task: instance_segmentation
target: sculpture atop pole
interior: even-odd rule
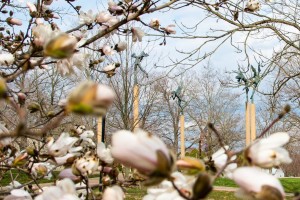
[[[180,141],[181,147],[181,158],[185,157],[185,140],[184,125],[185,123],[183,109],[184,111],[184,106],[182,104],[183,100],[182,99],[182,88],[181,86],[177,86],[179,87],[174,91],[171,92],[171,97],[173,100],[177,99],[177,104],[180,110],[180,133],[181,143]]]
[[[237,74],[236,78],[239,84],[244,86],[243,90],[247,91],[246,92],[246,112],[245,116],[246,134],[246,146],[247,146],[253,141],[256,139],[256,114],[254,100],[254,96],[255,92],[257,89],[259,84],[263,77],[260,75],[262,65],[259,62],[257,70],[251,65],[251,70],[253,74],[250,78],[246,79],[246,73],[241,71],[241,69],[240,69],[236,72]],[[250,103],[249,100],[249,95],[250,89],[252,89],[252,93],[250,97]]]
[[[141,63],[143,59],[149,55],[143,51],[142,51],[138,57],[134,52],[132,55],[133,58],[135,58],[134,67],[134,79],[133,98],[133,130],[137,130],[135,129],[139,128],[139,88],[137,78],[137,74],[138,68],[145,74],[148,79],[148,75],[146,71],[141,67]]]

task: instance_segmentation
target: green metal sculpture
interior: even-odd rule
[[[178,100],[177,103],[180,109],[180,113],[183,114],[184,105],[183,107],[182,105],[182,101],[183,103],[182,96],[182,88],[181,86],[177,86],[179,87],[174,91],[171,92],[171,97],[174,101],[176,99]]]
[[[143,51],[142,51],[138,57],[134,52],[132,55],[133,58],[135,58],[134,67],[134,84],[137,84],[137,72],[138,68],[145,74],[148,79],[148,73],[141,67],[141,63],[144,58],[149,56],[148,54]]]
[[[252,93],[251,94],[250,99],[253,104],[254,100],[254,95],[259,85],[259,84],[263,78],[263,77],[261,74],[261,68],[262,66],[259,62],[257,69],[254,68],[252,64],[251,66],[251,70],[253,74],[251,77],[247,78],[246,76],[246,72],[242,72],[240,68],[236,71],[234,72],[237,74],[235,78],[237,79],[237,81],[239,84],[244,86],[243,90],[245,90],[246,94],[246,102],[248,102],[250,89],[252,89]]]

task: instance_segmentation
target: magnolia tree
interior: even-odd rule
[[[258,139],[241,151],[230,150],[223,140],[219,131],[211,123],[207,124],[217,139],[221,148],[210,157],[203,160],[186,157],[178,160],[161,139],[150,133],[140,129],[133,133],[127,130],[120,130],[112,134],[112,146],[108,147],[101,143],[96,144],[93,138],[94,132],[78,125],[73,132],[61,132],[57,138],[50,136],[51,131],[59,126],[68,115],[75,114],[102,117],[112,105],[117,94],[108,86],[87,80],[74,87],[69,94],[62,95],[55,110],[49,114],[41,104],[34,102],[27,105],[29,84],[23,78],[37,68],[43,71],[49,68],[57,70],[61,76],[69,75],[85,69],[96,67],[102,62],[108,62],[108,66],[102,70],[109,78],[114,75],[119,64],[109,63],[110,57],[127,49],[126,42],[120,40],[115,45],[107,44],[108,38],[130,33],[132,42],[141,42],[144,34],[141,28],[133,26],[131,21],[138,21],[144,26],[148,27],[164,36],[175,34],[174,25],[162,25],[157,18],[145,23],[143,19],[143,15],[166,9],[177,9],[193,4],[204,6],[207,10],[220,17],[216,10],[227,5],[229,0],[211,4],[203,1],[188,2],[173,0],[165,2],[157,1],[108,1],[108,9],[95,13],[91,11],[81,11],[75,0],[59,1],[48,0],[26,1],[27,2],[3,0],[0,9],[1,15],[0,26],[1,30],[0,75],[0,96],[2,105],[11,109],[14,113],[11,120],[16,125],[8,128],[0,123],[0,164],[1,175],[14,170],[25,175],[31,180],[25,183],[12,182],[2,193],[5,199],[34,199],[38,200],[53,199],[90,199],[119,200],[124,199],[123,184],[118,178],[118,171],[122,165],[135,169],[149,188],[143,199],[147,200],[156,199],[203,199],[212,191],[214,181],[222,175],[232,179],[241,187],[236,196],[248,199],[269,199],[280,200],[285,198],[283,187],[277,179],[262,170],[267,169],[292,162],[288,152],[283,147],[289,140],[289,134],[282,132],[276,133],[264,138],[269,129],[291,110],[287,106],[272,123],[259,135]],[[79,25],[65,31],[54,22],[63,15],[63,11],[55,8],[56,4],[69,4],[78,15]],[[53,171],[59,171],[55,185],[46,187],[40,184],[40,180],[51,175]],[[25,139],[30,138],[36,141],[25,149],[19,149],[14,144],[17,138]],[[242,10],[255,13],[261,6],[256,0],[250,0]],[[40,119],[35,119],[39,125],[37,129],[30,127],[30,113],[40,112]],[[89,176],[97,172],[102,176],[101,183],[93,186],[89,183]],[[233,25],[240,29],[250,29],[252,25],[245,26],[235,21]],[[102,194],[95,194],[94,187],[100,187],[104,189]],[[21,15],[25,15],[26,23],[17,18]],[[238,19],[238,11],[233,18]],[[277,34],[285,39],[285,35]],[[39,98],[43,98],[42,93]]]

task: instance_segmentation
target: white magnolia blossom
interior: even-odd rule
[[[227,150],[230,148],[227,146],[223,147],[225,148],[221,148],[212,155],[212,159],[214,162],[215,167],[219,170],[226,164],[228,157],[229,156],[225,153],[225,149]],[[228,178],[232,178],[232,173],[237,167],[237,163],[231,163],[224,169],[224,173]],[[236,156],[232,156],[234,157],[231,157],[230,161],[232,161],[236,159]]]
[[[143,30],[138,27],[134,27],[131,29],[132,33],[132,40],[133,42],[137,42],[137,41],[141,42],[143,37],[145,34]]]
[[[70,137],[68,133],[62,133],[58,139],[54,142],[54,138],[51,137],[46,145],[48,149],[48,153],[53,156],[55,157],[59,157],[64,156],[69,152],[75,152],[81,150],[82,147],[72,148],[72,147],[78,139],[79,138],[74,137]]]
[[[26,191],[22,189],[14,189],[10,191],[11,194],[5,197],[4,200],[32,200],[32,198],[30,194]]]
[[[99,164],[99,160],[95,154],[94,156],[91,152],[87,152],[83,157],[80,157],[75,160],[72,167],[72,171],[75,175],[79,175],[86,176],[91,174],[98,169]]]
[[[77,135],[79,135],[83,133],[86,129],[87,128],[83,125],[75,125],[74,129]]]
[[[45,176],[43,177],[50,180],[52,177],[52,173],[48,173],[53,169],[53,166],[51,164],[47,163],[34,163],[32,166],[31,171],[32,175],[36,177],[43,175]]]
[[[68,159],[70,159],[79,155],[79,153],[75,153],[77,152],[73,153],[67,153],[66,155],[58,157],[54,157],[55,163],[58,165],[62,165],[67,163]],[[83,147],[79,147],[80,149]]]
[[[265,187],[271,187],[277,190],[279,194],[282,197],[278,199],[284,199],[285,194],[283,188],[278,179],[277,179],[273,176],[262,171],[262,169],[255,167],[240,167],[235,170],[233,174],[233,180],[240,186],[240,190],[238,191],[236,195],[241,198],[244,199],[254,199],[252,195],[257,195],[262,194]]]
[[[123,200],[125,196],[124,192],[123,192],[122,188],[116,185],[115,185],[111,187],[107,187],[104,192],[103,195],[103,196],[102,200]]]
[[[103,68],[103,71],[106,72],[114,71],[116,68],[116,64],[114,63],[112,63],[108,65]]]
[[[110,148],[106,148],[104,143],[101,142],[97,144],[97,154],[101,161],[105,162],[105,163],[109,164],[113,163],[114,159],[112,157],[111,150]]]
[[[174,29],[175,25],[173,24],[169,25],[166,27],[162,28],[160,28],[166,32],[166,34],[170,35],[168,34],[176,34],[176,30]]]
[[[72,180],[74,182],[78,182],[82,179],[80,178],[82,177],[74,175],[72,171],[72,168],[69,168],[65,169],[61,171],[60,172],[58,176],[58,177],[60,180],[63,179],[67,178]]]
[[[126,50],[127,46],[127,43],[122,41],[120,42],[116,45],[116,49],[118,53],[119,52]]]
[[[84,68],[86,64],[86,60],[88,59],[89,55],[89,54],[82,53],[78,52],[78,53],[73,54],[70,58],[58,60],[57,63],[57,69],[60,74],[64,76],[66,75],[70,75],[75,73],[75,67],[79,69],[83,69]]]
[[[15,60],[15,59],[13,55],[14,54],[8,53],[2,53],[0,49],[0,65],[11,65]]]
[[[107,22],[107,24],[110,28],[111,27],[118,23],[120,20],[119,18],[114,16],[115,17],[111,17]]]
[[[153,18],[153,20],[152,18],[149,24],[150,27],[157,29],[159,28],[160,24],[159,20],[157,18]]]
[[[30,12],[36,12],[37,10],[36,6],[32,3],[31,2],[27,2],[26,4],[29,9]]]
[[[57,186],[52,186],[45,188],[43,192],[34,199],[36,200],[80,200],[77,196],[77,195],[74,183],[69,179],[63,179],[57,183]]]
[[[82,139],[82,144],[80,145],[87,146],[96,147],[96,145],[93,141],[94,133],[92,130],[86,130],[88,131],[84,131],[80,136],[81,141]]]
[[[51,39],[51,38],[56,36],[61,32],[57,31],[59,30],[53,31],[50,24],[40,24],[40,23],[36,25],[38,26],[33,27],[32,30],[32,34],[34,38],[34,40],[33,41],[36,46],[43,46],[48,43]]]
[[[257,0],[248,0],[247,4],[246,5],[246,9],[244,10],[252,12],[259,11],[261,7],[261,5],[259,1]]]
[[[112,46],[106,45],[102,47],[102,51],[106,56],[110,56],[114,54],[115,53],[113,49],[110,47]]]
[[[171,182],[166,180],[162,181],[158,186],[150,188],[147,189],[147,195],[143,197],[143,200],[184,200],[174,188]],[[182,174],[179,172],[175,172],[171,174],[174,179],[174,182],[177,187],[182,191],[187,193],[191,193],[192,191],[192,187],[194,180],[191,179],[189,180]]]
[[[162,140],[157,137],[158,136],[151,135],[147,132],[140,129],[134,133],[126,130],[122,130],[117,132],[113,134],[112,139],[112,149],[111,149],[113,157],[114,158],[119,161],[123,164],[137,169],[140,172],[146,175],[149,175],[156,170],[158,165],[162,160],[158,160],[157,153],[158,151],[163,154],[166,160],[165,160],[168,164],[172,165],[172,159],[169,151],[167,147]]]
[[[94,15],[92,10],[90,10],[87,12],[80,11],[79,20],[79,24],[84,24],[88,25],[93,23],[95,20],[95,15]]]
[[[112,0],[109,0],[108,3],[108,10],[113,13],[122,13],[123,10],[124,9]]]
[[[269,137],[258,140],[252,144],[246,152],[247,153],[247,157],[251,163],[260,167],[265,168],[270,168],[275,166],[279,166],[281,164],[288,164],[292,162],[292,160],[289,155],[288,151],[284,148],[282,146],[288,143],[288,142],[290,138],[288,134],[284,132],[280,132],[270,135]]]
[[[105,23],[109,21],[113,16],[109,13],[109,12],[103,11],[99,13],[98,14],[96,18],[96,22],[101,23]]]

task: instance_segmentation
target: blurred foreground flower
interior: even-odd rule
[[[48,187],[39,195],[34,199],[37,200],[80,200],[77,196],[74,183],[69,179],[63,179],[63,180],[58,182],[57,185],[58,186],[52,186]]]
[[[70,57],[75,51],[76,46],[78,41],[77,41],[76,37],[69,35],[65,33],[62,33],[57,36],[53,38],[47,43],[46,44],[44,48],[44,53],[46,56],[50,56],[50,57],[59,59],[66,58]]]
[[[103,194],[102,200],[123,200],[125,195],[123,191],[119,186],[115,185],[114,186],[106,188]]]
[[[200,172],[205,170],[205,165],[201,160],[191,157],[185,157],[176,162],[176,166],[182,171],[183,171],[188,174],[192,175],[194,174],[198,174]]]
[[[263,172],[262,169],[255,167],[241,167],[237,169],[236,169],[233,174],[233,179],[240,187],[240,189],[236,194],[239,198],[246,199],[272,200],[283,200],[285,195],[284,190],[278,179],[277,179],[273,176]]]
[[[225,148],[221,148],[212,155],[212,161],[214,162],[214,166],[219,170],[223,168],[223,166],[227,163],[228,159],[228,155],[225,153],[225,149],[227,150],[230,148],[227,146],[223,147]],[[224,175],[229,178],[232,178],[232,173],[237,167],[237,163],[230,163],[224,170]],[[236,156],[232,156],[234,157],[231,157],[230,161],[232,161],[236,159]]]
[[[162,140],[155,136],[143,130],[139,130],[134,133],[125,130],[121,130],[113,134],[112,139],[112,154],[115,159],[119,161],[123,164],[130,167],[136,168],[140,173],[149,177],[153,178],[152,181],[157,183],[161,182],[164,178],[169,177],[173,169],[174,165],[174,160],[170,152],[167,147]],[[153,180],[156,178],[158,180]]]
[[[282,147],[284,145],[289,142],[289,138],[290,138],[288,134],[284,132],[279,132],[273,134],[266,138],[260,139],[254,142],[246,151],[246,157],[249,161],[251,164],[256,165],[263,168],[270,168],[275,166],[279,166],[281,164],[288,164],[292,162],[292,161],[287,150]]]
[[[67,112],[74,112],[80,114],[85,114],[104,115],[106,112],[108,108],[113,102],[115,95],[114,91],[109,87],[105,85],[95,83],[91,81],[87,81],[82,83],[74,89],[68,97],[68,99],[66,107]]]
[[[105,144],[102,142],[101,142],[97,144],[97,154],[101,161],[105,162],[107,164],[112,164],[114,160],[112,157],[111,150],[110,148],[105,148]]]
[[[30,194],[26,191],[22,189],[15,189],[11,190],[10,194],[11,192],[11,194],[5,197],[4,200],[32,200],[32,198]]]

